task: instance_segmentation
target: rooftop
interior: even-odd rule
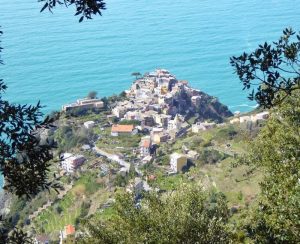
[[[112,126],[112,130],[110,131],[115,132],[132,132],[134,128],[134,125],[117,125],[119,124],[115,125]]]
[[[75,233],[75,227],[72,225],[66,225],[65,227],[65,231],[66,235],[71,235]]]
[[[146,140],[143,140],[142,146],[146,148],[149,148],[151,143],[149,139],[144,139]]]
[[[172,153],[171,156],[173,158],[177,159],[183,157],[185,157],[185,155],[175,152],[176,153]]]

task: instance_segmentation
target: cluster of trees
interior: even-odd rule
[[[258,206],[253,208],[242,226],[251,239],[258,243],[299,243],[300,237],[300,224],[299,220],[300,206],[300,153],[299,149],[300,141],[300,91],[294,91],[287,97],[284,102],[274,108],[272,115],[267,124],[260,132],[253,142],[249,154],[244,158],[243,162],[255,168],[260,168],[264,173],[264,179],[261,185],[261,193],[258,198],[259,203]]]
[[[137,175],[136,170],[135,172],[135,168],[132,162],[130,165],[129,172],[125,175],[124,176],[120,174],[117,174],[114,180],[114,185],[116,186],[123,187],[127,185],[130,180],[134,179]]]
[[[79,241],[83,243],[230,243],[230,233],[226,227],[226,223],[229,217],[229,213],[224,195],[220,193],[208,193],[204,191],[199,187],[183,187],[177,191],[164,196],[163,198],[156,194],[145,194],[141,204],[137,203],[133,195],[129,194],[121,195],[117,196],[113,209],[114,214],[107,220],[102,220],[86,221],[84,224],[89,234]]]
[[[55,136],[55,140],[58,144],[57,148],[59,152],[65,152],[75,147],[80,146],[86,144],[90,144],[95,140],[97,136],[92,132],[94,131],[81,127],[83,128],[77,128],[73,126],[69,125],[66,125],[62,126],[56,131]]]
[[[204,150],[200,152],[199,159],[202,162],[200,163],[210,164],[214,164],[223,160],[227,158],[229,156],[225,154],[213,149],[204,149]]]

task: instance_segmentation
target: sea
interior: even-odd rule
[[[117,94],[129,87],[135,78],[130,73],[137,72],[144,73],[159,68],[166,68],[179,79],[188,80],[191,86],[215,96],[232,110],[245,112],[254,108],[256,104],[247,99],[247,92],[242,90],[242,86],[229,62],[231,56],[254,50],[260,43],[277,40],[281,36],[283,28],[290,27],[300,31],[300,0],[252,0],[248,1],[234,0],[163,0],[106,0],[107,10],[103,11],[103,15],[79,24],[79,16],[74,16],[75,10],[72,6],[66,8],[58,5],[52,13],[45,11],[40,13],[43,4],[37,0],[0,0],[0,24],[4,34],[1,38],[5,65],[0,67],[0,76],[9,85],[4,97],[12,102],[25,104],[34,104],[40,100],[45,114],[60,109],[62,105],[72,102],[87,95],[89,91],[97,91],[99,97]]]

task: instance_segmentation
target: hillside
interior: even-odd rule
[[[164,93],[166,86],[161,84],[159,96],[146,96],[151,99],[147,101],[141,94],[141,90],[146,95],[148,91],[142,85],[147,76],[135,81],[131,89],[121,95],[104,99],[101,107],[91,108],[83,112],[82,108],[56,114],[56,130],[43,133],[46,138],[57,143],[56,156],[62,155],[63,161],[56,160],[52,161],[51,174],[61,184],[62,188],[58,193],[54,191],[42,192],[28,202],[23,199],[12,198],[10,209],[11,224],[22,227],[35,238],[44,235],[54,241],[58,241],[60,237],[60,231],[69,225],[74,226],[77,234],[83,229],[81,222],[85,219],[107,219],[113,214],[112,208],[116,194],[124,192],[137,192],[137,185],[144,191],[155,191],[162,194],[175,190],[184,185],[199,186],[219,192],[223,192],[227,198],[229,208],[233,211],[232,219],[254,202],[259,189],[258,184],[261,178],[260,172],[255,172],[249,177],[244,177],[248,167],[236,165],[238,157],[247,151],[248,141],[255,137],[265,120],[250,120],[245,123],[239,123],[231,124],[228,117],[232,115],[228,109],[214,98],[202,92],[190,88],[187,84],[176,80],[168,74],[172,90],[179,87],[181,92],[175,91],[170,102],[170,92]],[[174,155],[180,155],[186,162],[184,166],[175,170],[170,163]],[[73,160],[79,160],[83,158],[84,162],[71,169],[67,165]],[[114,124],[127,130],[113,131]],[[161,100],[159,109],[153,101]],[[94,99],[99,107],[100,100]],[[204,122],[205,118],[211,122]],[[167,110],[169,114],[162,113]],[[143,101],[143,106],[138,104]],[[136,89],[138,83],[140,88]],[[155,85],[153,89],[159,88]]]

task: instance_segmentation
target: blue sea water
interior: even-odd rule
[[[134,71],[147,72],[159,67],[168,69],[180,79],[187,79],[192,86],[217,97],[233,111],[249,111],[255,104],[247,100],[247,93],[242,92],[242,87],[229,64],[229,56],[252,50],[259,44],[267,40],[276,40],[281,34],[283,29],[290,26],[300,31],[299,0],[254,0],[250,1],[232,0],[167,0],[163,1],[155,0],[107,0],[107,10],[103,12],[103,16],[78,24],[78,17],[73,16],[74,8],[57,7],[53,14],[39,11],[43,5],[36,0],[0,0],[0,24],[4,33],[1,44],[5,48],[2,56],[6,65],[1,67],[0,74],[9,87],[5,96],[13,102],[34,104],[38,99],[45,105],[44,112],[60,109],[61,105],[75,100],[86,95],[90,90],[96,90],[99,96],[106,96],[120,92],[129,87],[134,78],[129,75]]]

